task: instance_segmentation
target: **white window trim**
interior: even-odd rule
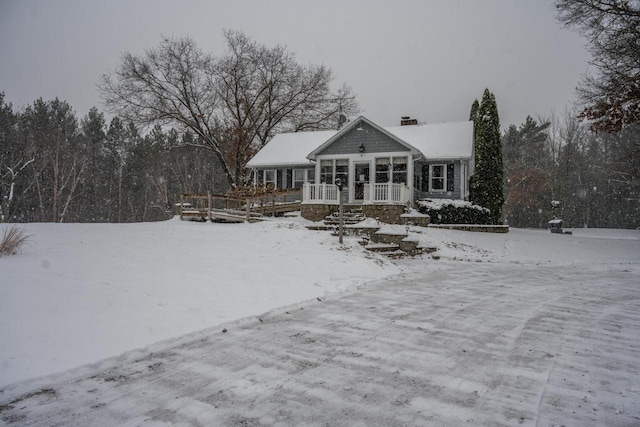
[[[409,159],[405,156],[392,156],[390,164],[390,182],[393,183],[394,181],[394,174],[398,174],[400,173],[404,174],[405,179],[403,184],[408,186]],[[404,160],[405,170],[403,171],[396,171],[394,166],[399,163],[394,163],[394,159],[402,159]]]
[[[322,162],[325,161],[330,161],[331,163],[331,179],[327,182],[324,183],[328,184],[332,184],[335,178],[335,159],[331,158],[333,159],[320,159],[317,164],[318,164],[318,174],[317,178],[318,178],[317,182],[320,183],[322,182],[323,175],[327,175],[322,172]]]
[[[429,172],[429,191],[435,193],[446,193],[447,184],[446,180],[447,170],[446,164],[431,164]],[[434,179],[442,179],[443,185],[443,189],[434,189],[432,184]],[[435,177],[433,170],[434,168],[439,166],[442,167],[442,172],[444,174],[440,177]]]
[[[307,177],[308,175],[307,170],[309,169],[293,169],[292,176],[292,188],[297,188],[295,184],[297,183],[295,182],[300,182],[300,180],[296,180],[296,172],[301,172],[302,174],[302,186],[307,183]]]
[[[277,187],[278,177],[278,170],[276,169],[265,169],[263,173],[263,183],[262,183],[265,187],[269,185],[267,184],[273,183],[274,187],[278,188]],[[267,181],[267,173],[269,172],[273,172],[274,177],[274,181]]]
[[[393,156],[381,156],[375,158],[373,163],[374,165],[373,178],[373,182],[377,184],[384,184],[392,182],[392,162]],[[378,164],[378,160],[384,160],[388,158],[388,163],[380,163],[387,165],[387,170],[383,172],[378,172],[377,169]],[[386,182],[377,182],[377,173],[387,173],[387,178]]]

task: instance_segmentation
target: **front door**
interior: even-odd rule
[[[354,201],[363,201],[365,193],[365,187],[369,185],[370,179],[370,165],[367,161],[366,163],[355,163],[355,172],[354,181],[355,185],[354,192]]]

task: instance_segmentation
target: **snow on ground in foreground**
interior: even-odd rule
[[[468,232],[431,228],[426,230],[416,227],[409,230],[409,238],[420,241],[422,246],[436,246],[441,257],[448,259],[478,261],[548,264],[591,265],[624,264],[628,263],[637,264],[640,260],[640,230],[590,229],[572,229],[573,235],[551,234],[549,230],[513,228],[506,234],[496,233]],[[384,229],[396,229],[402,226],[385,226]]]
[[[397,261],[397,267],[386,266],[380,279],[355,287],[356,280],[347,279],[341,292],[268,311],[260,315],[225,324],[226,334],[218,327],[197,331],[90,365],[0,388],[0,424],[55,425],[339,425],[532,426],[536,425],[623,426],[640,425],[640,351],[640,233],[632,230],[574,230],[574,236],[551,235],[548,231],[512,230],[505,235],[411,228],[409,237],[438,248],[439,261],[428,255]],[[297,222],[282,220],[268,224],[228,226],[177,223],[131,225],[128,233],[154,241],[159,230],[176,240],[191,227],[199,227],[191,237],[213,233],[228,235],[220,226],[244,234],[248,239],[234,248],[243,253],[254,251],[254,239],[278,242],[305,239],[290,256],[299,256],[306,269],[316,268],[306,257],[307,252],[338,261],[316,273],[325,278],[338,273],[339,259],[353,265],[363,262],[378,275],[381,271],[358,248],[340,252],[330,234],[301,230]],[[125,226],[114,226],[107,240],[125,240]],[[65,295],[48,295],[58,303],[83,287],[70,284]],[[265,273],[261,283],[274,289],[280,281]],[[123,256],[142,264],[152,262],[129,252]],[[54,233],[60,226],[38,226],[40,233]],[[8,263],[0,258],[0,268],[19,263],[15,257]],[[93,248],[92,259],[110,251]],[[266,271],[282,271],[288,264],[280,263]],[[193,260],[180,257],[184,271]],[[167,328],[176,319],[164,319],[160,325]],[[28,312],[13,320],[29,322]],[[393,277],[381,277],[398,269],[403,271]],[[150,301],[158,299],[146,286]],[[74,318],[87,323],[92,316]],[[303,270],[297,281],[308,278]],[[85,226],[85,237],[94,226]]]
[[[342,250],[328,232],[312,232],[305,229],[300,218],[249,224],[216,224],[173,220],[156,223],[119,224],[24,224],[31,241],[21,255],[0,257],[0,386],[90,363],[156,342],[252,315],[258,315],[272,308],[315,298],[354,287],[370,280],[397,274],[400,270],[392,264],[363,255],[363,249],[353,241]]]

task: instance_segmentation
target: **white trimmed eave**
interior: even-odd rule
[[[417,161],[421,160],[425,162],[440,162],[461,161],[467,161],[471,160],[471,157],[448,157],[428,158],[424,155],[420,155],[420,157],[413,159]]]
[[[305,157],[313,162],[316,161],[317,158],[322,151],[359,124],[363,122],[384,134],[384,135],[388,137],[409,149],[414,159],[422,155],[419,150],[418,150],[410,144],[379,126],[363,116],[360,116],[354,120],[333,136]],[[356,155],[360,153],[352,153]]]
[[[311,167],[316,164],[310,161],[306,163],[288,163],[266,164],[255,164],[247,165],[248,168],[253,169],[272,169],[295,168],[306,168]]]

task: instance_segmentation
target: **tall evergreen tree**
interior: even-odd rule
[[[29,159],[23,144],[22,145],[18,139],[17,125],[18,117],[13,111],[12,104],[4,102],[4,93],[0,91],[0,222],[5,222],[10,220],[11,216],[12,206],[16,198],[16,186],[21,180],[23,174],[23,169],[28,165]]]
[[[471,108],[469,121],[470,120],[473,121],[475,123],[478,117],[479,108],[480,106],[478,101],[476,98],[473,103]]]
[[[81,121],[81,149],[86,157],[86,163],[85,172],[81,179],[78,192],[82,199],[74,211],[74,216],[68,219],[75,221],[105,222],[107,218],[106,209],[104,201],[104,189],[102,185],[106,180],[107,171],[104,164],[104,148],[106,136],[105,131],[106,122],[103,114],[93,106]]]
[[[499,116],[495,96],[486,88],[474,119],[475,139],[475,171],[470,181],[470,198],[473,203],[490,209],[493,224],[498,224],[502,222],[502,208],[504,203],[503,184],[503,165]],[[473,118],[476,101],[472,107],[471,114]]]

